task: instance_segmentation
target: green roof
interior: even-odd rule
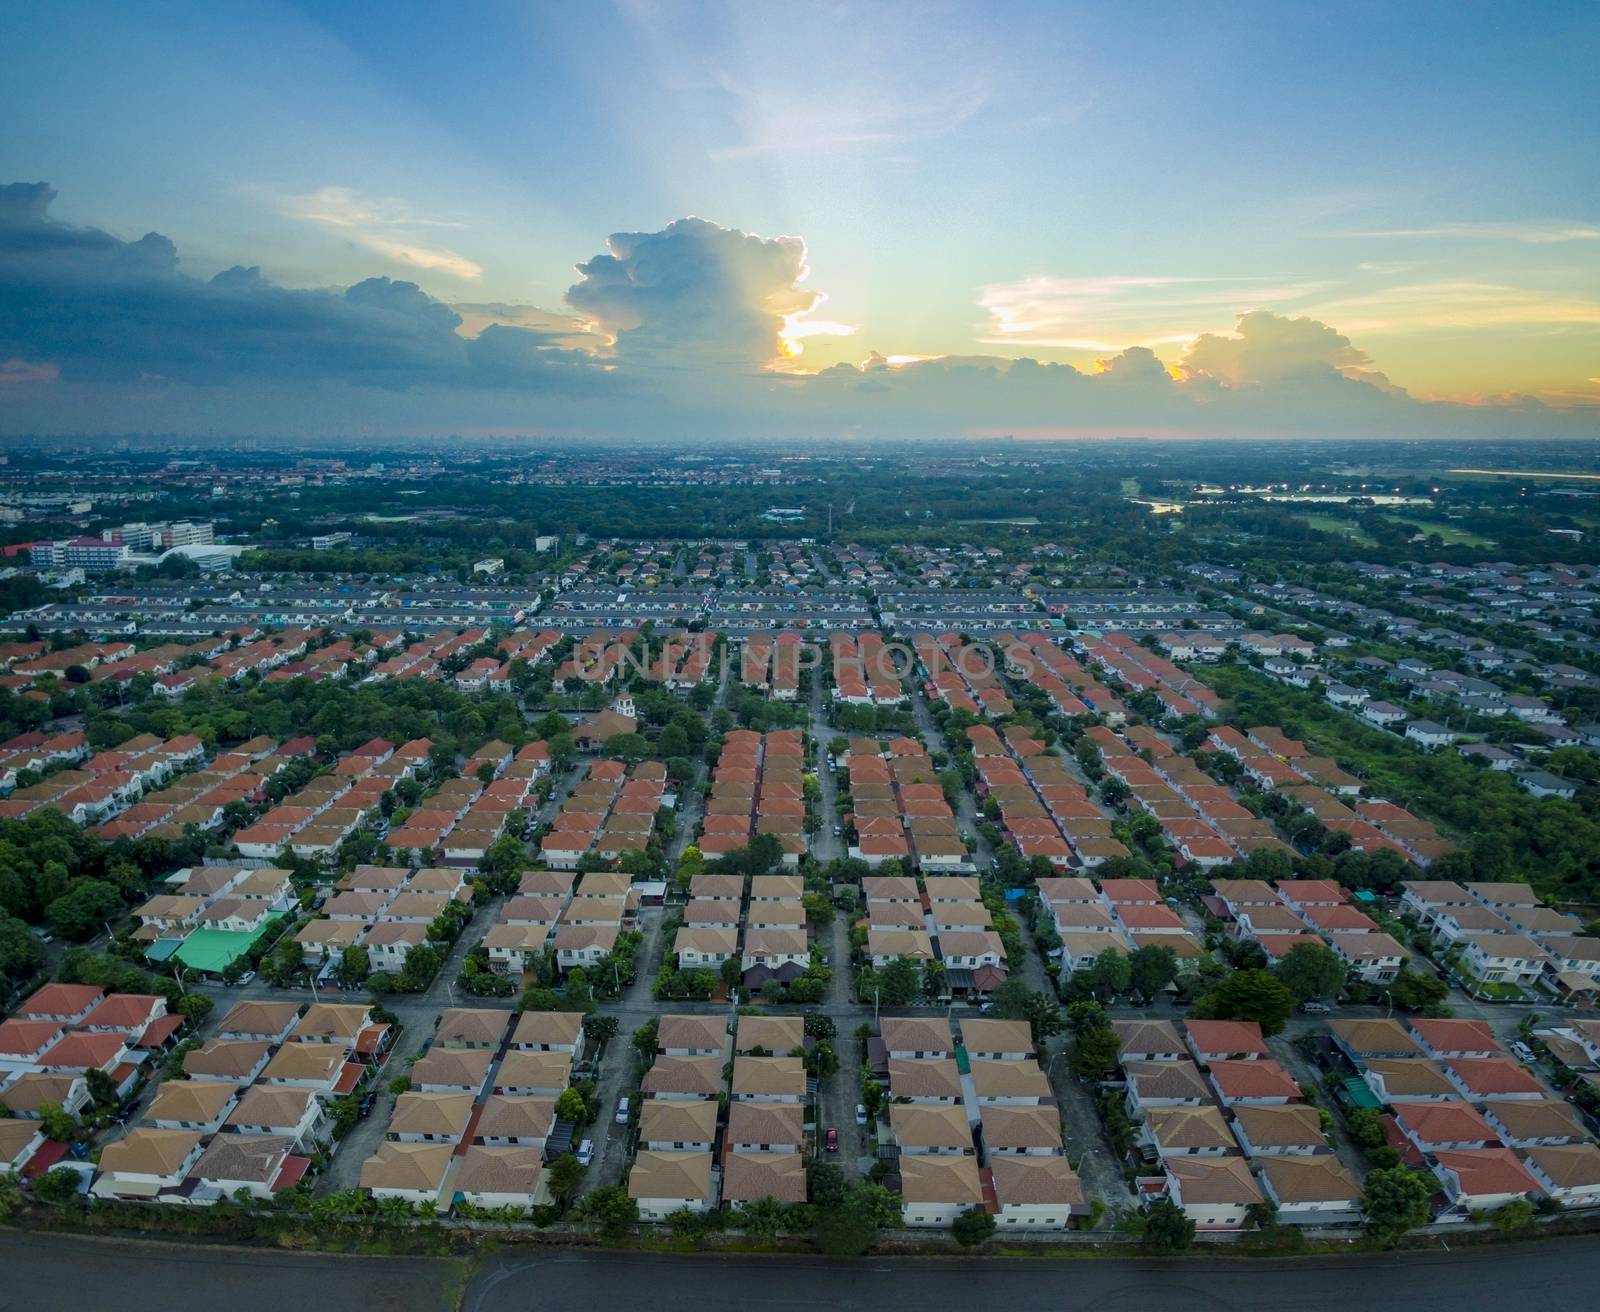
[[[145,950],[145,956],[148,961],[161,962],[167,960],[177,952],[182,944],[182,940],[174,938],[161,938],[150,944]]]
[[[280,913],[270,916],[256,931],[246,932],[201,929],[191,932],[174,955],[176,960],[193,969],[209,973],[219,973],[235,960],[243,955],[282,918]]]
[[[1347,1099],[1356,1107],[1371,1110],[1379,1109],[1381,1104],[1377,1097],[1364,1080],[1356,1077],[1350,1077],[1343,1081],[1342,1088]]]

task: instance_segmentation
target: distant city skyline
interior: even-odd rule
[[[0,432],[325,436],[526,435],[601,439],[965,437],[1591,437],[1600,435],[1599,11],[1590,5],[1236,6],[1220,12],[1036,4],[765,8],[728,4],[480,5],[456,15],[384,5],[174,4],[151,10],[72,2],[19,5],[0,51],[0,77],[12,90],[0,153]]]

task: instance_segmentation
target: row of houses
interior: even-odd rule
[[[449,1008],[441,1015],[436,1031],[408,1073],[410,1087],[397,1098],[384,1140],[361,1167],[360,1186],[372,1196],[446,1208],[462,1203],[484,1208],[525,1210],[551,1201],[543,1170],[546,1158],[569,1143],[571,1124],[557,1120],[557,1099],[571,1084],[573,1065],[584,1053],[581,1012],[511,1012],[486,1008]]]
[[[1203,949],[1200,942],[1161,895],[1155,881],[1131,878],[1107,878],[1096,881],[1080,876],[1038,880],[1038,890],[1043,910],[1049,915],[1061,942],[1061,968],[1068,973],[1089,968],[1100,954],[1108,950],[1124,954],[1146,946],[1168,947],[1180,960],[1198,956]]]
[[[180,1073],[163,1081],[141,1120],[126,1135],[103,1146],[91,1192],[95,1197],[201,1207],[245,1195],[264,1202],[299,1183],[332,1137],[332,1102],[354,1090],[388,1049],[390,1028],[373,1017],[370,1007],[358,1004],[313,1004],[303,1011],[293,1001],[237,1003],[223,1020],[215,1037],[184,1055]]]
[[[1088,796],[1086,790],[1068,771],[1064,762],[1022,726],[1008,726],[1003,738],[987,725],[972,725],[966,734],[975,761],[977,798],[987,807],[993,801],[1002,830],[1024,858],[1045,857],[1055,869],[1093,868],[1109,860],[1130,855],[1126,846],[1114,835],[1111,819]]]
[[[759,633],[751,634],[742,642],[740,652],[740,680],[743,685],[763,692],[776,701],[794,701],[798,697],[802,640],[800,633],[785,630],[775,636]]]
[[[206,756],[205,746],[197,736],[182,735],[167,739],[148,733],[135,736],[111,749],[88,754],[80,735],[56,735],[48,752],[21,750],[20,759],[31,762],[43,755],[48,763],[70,762],[27,787],[15,787],[0,804],[0,818],[21,818],[48,807],[54,809],[81,826],[99,826],[128,810],[149,793],[155,793],[180,774],[199,765]],[[176,793],[170,799],[153,798],[152,807],[173,803],[160,813],[162,821],[168,820],[183,799]],[[115,831],[105,837],[123,836]]]
[[[1209,734],[1207,747],[1235,758],[1244,776],[1267,790],[1275,790],[1311,812],[1327,829],[1347,834],[1354,849],[1371,854],[1387,848],[1423,868],[1453,851],[1455,845],[1442,837],[1434,826],[1400,806],[1378,799],[1356,801],[1364,789],[1362,783],[1328,758],[1315,757],[1304,743],[1290,737],[1276,726],[1259,726],[1242,731],[1221,725]]]
[[[952,994],[988,994],[1008,978],[1008,968],[1002,940],[994,928],[991,913],[981,900],[977,877],[927,875],[923,877],[878,875],[863,877],[866,934],[865,955],[872,966],[880,969],[901,958],[918,963],[937,962],[943,966],[946,990]]]
[[[978,1017],[961,1018],[957,1037],[945,1017],[884,1017],[867,1051],[875,1077],[887,1085],[889,1131],[880,1141],[879,1156],[897,1170],[903,1224],[913,1228],[949,1227],[963,1211],[978,1208],[994,1214],[998,1229],[1063,1230],[1088,1211],[1083,1188],[1065,1154],[1060,1113],[1049,1080],[1039,1064],[1028,1023]]]
[[[1207,908],[1225,922],[1236,939],[1255,942],[1276,962],[1302,943],[1321,943],[1328,947],[1346,963],[1351,977],[1376,985],[1391,982],[1409,956],[1406,947],[1380,928],[1376,921],[1351,904],[1345,890],[1331,880],[1287,879],[1271,884],[1255,879],[1217,879],[1205,900]]]
[[[1400,905],[1414,915],[1437,947],[1452,957],[1459,971],[1479,983],[1539,987],[1560,998],[1591,999],[1600,988],[1600,939],[1584,936],[1579,918],[1547,908],[1529,885],[1515,882],[1481,882],[1462,885],[1453,881],[1423,880],[1405,882]]]
[[[829,634],[834,701],[846,705],[903,705],[908,700],[892,655],[878,632],[868,630],[857,633],[837,632]]]
[[[400,868],[361,864],[337,882],[334,893],[322,904],[319,915],[302,926],[296,934],[306,966],[332,974],[346,948],[358,947],[366,951],[369,968],[392,975],[403,970],[408,952],[429,942],[430,927],[451,905],[470,903],[473,891],[459,868]]]
[[[932,700],[942,701],[953,710],[964,711],[972,715],[999,719],[1011,715],[1015,708],[1006,692],[995,662],[988,648],[968,643],[962,635],[955,633],[925,634],[910,635],[923,679],[924,692]]]
[[[728,731],[712,774],[697,845],[704,856],[715,859],[747,845],[756,833],[774,835],[782,845],[784,866],[795,869],[806,846],[807,803],[805,794],[806,756],[804,740],[800,730],[773,731],[763,734],[747,730]]]
[[[627,873],[612,871],[591,871],[580,878],[567,871],[540,870],[523,873],[516,894],[505,901],[483,941],[494,970],[517,977],[537,969],[538,961],[553,954],[556,969],[564,973],[576,968],[592,968],[613,951],[621,933],[634,924],[643,894]]]
[[[1379,1109],[1387,1140],[1407,1165],[1432,1173],[1440,1188],[1433,1207],[1435,1221],[1461,1221],[1520,1199],[1549,1199],[1575,1209],[1600,1205],[1600,1156],[1572,1106],[1549,1091],[1530,1069],[1509,1057],[1481,1019],[1418,1019],[1404,1023],[1387,1019],[1332,1021],[1329,1026],[1332,1047],[1370,1095],[1365,1104]]]
[[[974,872],[974,864],[926,747],[916,739],[902,736],[884,743],[872,738],[850,738],[847,751],[838,764],[846,771],[851,807],[847,820],[855,835],[848,854],[875,869],[891,858],[925,873],[953,874]]]
[[[585,776],[565,799],[540,847],[544,864],[554,869],[574,870],[585,855],[592,852],[607,860],[615,860],[628,852],[644,850],[655,829],[657,811],[665,804],[666,772],[662,762],[642,761],[629,768],[619,761],[599,760],[589,763]]]
[[[1084,735],[1098,747],[1105,773],[1123,786],[1129,805],[1152,817],[1175,854],[1176,864],[1207,870],[1222,866],[1261,850],[1287,851],[1287,846],[1274,835],[1271,824],[1242,805],[1232,792],[1201,769],[1195,759],[1176,750],[1162,736],[1145,726],[1130,726],[1118,733],[1102,726],[1091,726]]]
[[[802,899],[804,884],[799,874],[781,873],[753,876],[748,881],[741,875],[704,873],[691,878],[688,901],[670,947],[680,970],[720,970],[729,959],[739,960],[741,985],[752,994],[773,980],[787,985],[804,974],[811,961],[810,927]]]
[[[1255,1021],[1186,1020],[1180,1028],[1170,1021],[1115,1021],[1125,1112],[1139,1128],[1135,1149],[1141,1160],[1138,1189],[1142,1202],[1168,1198],[1202,1230],[1244,1229],[1251,1208],[1271,1201],[1281,1223],[1307,1225],[1354,1223],[1361,1218],[1362,1187],[1329,1146],[1317,1108],[1304,1102],[1299,1085],[1274,1058]]]
[[[732,1037],[722,1015],[663,1015],[659,1019],[655,1054],[642,1079],[636,1150],[626,1184],[644,1220],[659,1221],[683,1208],[697,1215],[721,1206],[735,1207],[771,1198],[786,1205],[807,1201],[805,1163],[817,1127],[807,1125],[807,1102],[815,1090],[802,1057],[806,1043],[800,1016],[741,1016]]]

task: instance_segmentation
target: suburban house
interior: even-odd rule
[[[630,1170],[627,1185],[629,1197],[637,1204],[641,1220],[658,1221],[683,1208],[695,1214],[704,1212],[717,1205],[712,1176],[713,1160],[710,1151],[661,1151],[646,1149],[639,1152]]]
[[[205,1136],[199,1131],[138,1126],[123,1138],[106,1145],[101,1152],[100,1171],[90,1191],[97,1197],[136,1199],[155,1199],[163,1190],[178,1188],[201,1156]]]
[[[441,1204],[446,1201],[448,1188],[457,1160],[453,1143],[433,1143],[385,1140],[362,1165],[359,1183],[374,1199],[399,1198],[414,1205],[427,1202]]]
[[[1239,1156],[1204,1157],[1198,1156],[1176,1156],[1163,1159],[1167,1195],[1200,1230],[1233,1230],[1245,1228],[1249,1208],[1265,1199],[1244,1158]]]
[[[983,1205],[983,1189],[975,1157],[961,1155],[920,1154],[902,1157],[900,1164],[901,1172],[902,1224],[915,1228],[948,1228],[961,1213],[972,1207]]]
[[[996,1221],[1000,1229],[1065,1229],[1073,1216],[1086,1215],[1089,1209],[1081,1183],[1064,1156],[1007,1155],[993,1159],[990,1165],[995,1197],[999,1205]]]

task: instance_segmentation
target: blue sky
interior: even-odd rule
[[[700,425],[707,416],[676,393],[713,394],[755,432],[984,431],[1322,431],[1332,374],[1363,387],[1346,417],[1360,431],[1590,432],[1600,399],[1599,9],[1585,5],[888,6],[612,5],[20,4],[12,5],[0,65],[9,100],[0,181],[50,184],[49,232],[98,229],[127,242],[157,231],[176,246],[175,275],[198,285],[239,264],[281,289],[342,291],[375,276],[408,281],[457,312],[459,338],[495,322],[573,374],[562,401],[530,405],[526,385],[447,370],[389,378],[379,395],[360,372],[321,379],[323,423],[626,434],[651,414]],[[0,425],[70,430],[131,414],[184,427],[299,424],[307,406],[283,377],[230,368],[223,379],[163,357],[155,332],[128,379],[108,380],[3,306],[7,267],[0,265]],[[698,232],[642,246],[678,292],[608,319],[576,311],[568,293],[613,233],[660,234],[689,214],[734,231],[804,240],[802,261]],[[955,357],[1000,375],[1019,357],[1070,367],[1025,401],[997,394],[952,418],[937,386]],[[822,401],[801,377],[872,360],[874,402],[850,392]],[[1129,350],[1152,354],[1167,375],[1125,365],[1116,400],[1086,390]],[[658,345],[648,366],[617,348],[629,328]],[[737,367],[729,360],[726,324],[742,325]],[[668,375],[659,345],[681,332]],[[617,392],[658,393],[632,407]]]

